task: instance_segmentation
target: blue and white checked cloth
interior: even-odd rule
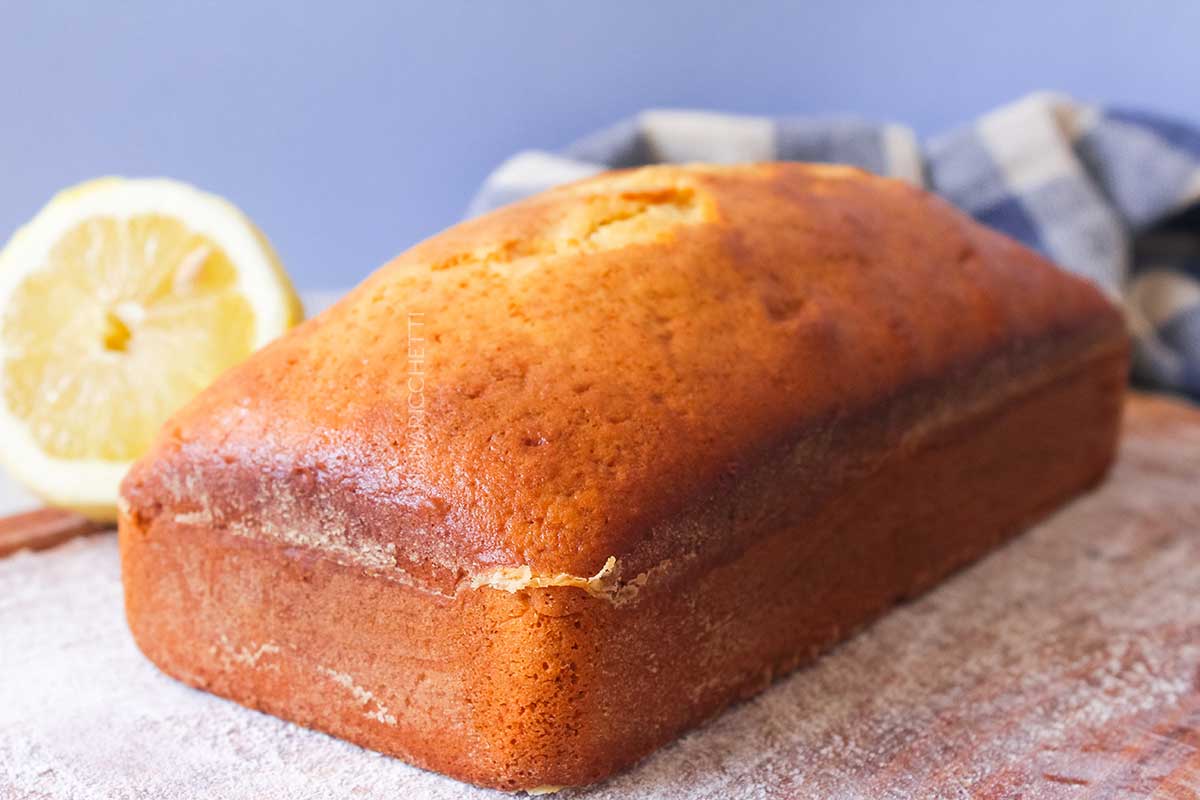
[[[608,169],[663,162],[738,162],[784,160],[846,163],[925,186],[983,222],[1035,248],[1069,270],[1092,279],[1124,304],[1135,339],[1134,380],[1143,385],[1181,392],[1200,400],[1200,129],[1149,114],[1090,106],[1059,95],[1039,93],[987,114],[968,127],[920,142],[907,127],[847,120],[774,119],[687,111],[649,111],[582,139],[556,154],[532,151],[515,154],[492,173],[470,205],[469,214],[477,214],[550,187]]]

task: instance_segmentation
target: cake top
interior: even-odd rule
[[[445,593],[465,584],[603,586],[617,571],[628,581],[653,565],[634,556],[662,522],[700,503],[726,478],[749,470],[775,448],[803,437],[829,420],[868,412],[909,389],[952,376],[1028,343],[1121,328],[1120,316],[1096,290],[919,189],[844,167],[791,164],[735,166],[661,166],[611,173],[556,189],[451,228],[398,256],[333,306],[227,373],[168,423],[151,453],[132,470],[123,487],[123,512],[148,517],[167,512],[177,520],[271,541]]]

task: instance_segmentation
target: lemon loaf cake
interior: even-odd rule
[[[386,264],[332,308],[295,329],[226,374],[171,420],[122,485],[120,537],[128,621],[140,649],[169,676],[241,703],[476,784],[513,790],[589,783],[625,767],[846,637],[899,600],[920,592],[1103,478],[1114,452],[1129,354],[1123,316],[1099,291],[919,189],[849,168],[793,164],[661,167],[606,174],[548,192],[447,230]]]

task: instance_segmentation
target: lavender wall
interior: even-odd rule
[[[1200,2],[1137,3],[1118,0],[833,3],[701,2],[694,0],[585,2],[453,1],[420,4],[344,2],[306,10],[303,2],[162,3],[157,0],[46,2],[0,4],[0,236],[6,236],[59,187],[98,174],[171,175],[226,194],[246,209],[274,240],[301,286],[328,287],[354,283],[391,254],[453,222],[487,169],[516,148],[552,147],[646,106],[704,107],[767,114],[852,113],[910,123],[923,133],[936,132],[1035,88],[1055,88],[1090,99],[1141,106],[1200,120]]]

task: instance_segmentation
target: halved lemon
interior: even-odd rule
[[[118,485],[129,465],[145,451],[164,420],[226,369],[300,321],[301,303],[268,242],[239,210],[221,198],[171,180],[103,178],[85,183],[57,195],[33,220],[15,234],[0,255],[0,460],[12,475],[50,503],[73,508],[102,520],[114,517]]]

